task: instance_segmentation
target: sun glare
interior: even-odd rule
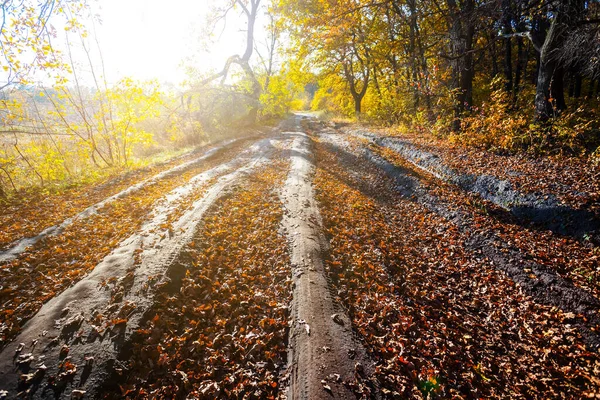
[[[228,56],[239,49],[244,43],[239,31],[232,26],[222,35],[216,37],[217,43],[208,47],[209,52],[203,52],[204,44],[209,40],[204,35],[207,18],[211,5],[209,0],[173,0],[166,7],[164,2],[156,0],[130,0],[125,2],[118,0],[106,0],[101,3],[98,13],[101,21],[95,28],[104,60],[108,82],[113,82],[125,76],[131,76],[137,79],[157,79],[162,82],[178,84],[186,78],[185,67],[190,66],[204,71],[219,68]]]

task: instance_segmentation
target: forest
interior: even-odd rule
[[[2,149],[0,186],[3,194],[18,187],[89,178],[83,175],[109,167],[130,165],[133,148],[145,154],[195,144],[218,125],[254,123],[257,119],[272,120],[298,108],[325,112],[330,118],[344,118],[442,138],[463,145],[489,149],[501,153],[530,152],[549,155],[590,156],[596,161],[599,141],[597,117],[599,82],[598,3],[594,1],[447,1],[301,1],[248,4],[235,2],[215,7],[213,19],[225,17],[231,8],[247,11],[246,25],[255,26],[257,17],[267,38],[259,52],[251,29],[247,33],[247,48],[237,61],[230,57],[221,73],[195,72],[186,82],[188,87],[177,90],[127,77],[109,87],[102,72],[101,46],[89,36],[90,5],[83,2],[49,2],[29,7],[14,1],[3,3],[3,69],[7,78],[2,90]],[[62,39],[48,23],[54,20],[65,28],[66,50],[55,50],[51,41]],[[230,65],[238,66],[237,78],[227,84],[225,91],[217,78],[228,75]],[[83,48],[83,64],[70,49],[74,47]]]
[[[403,129],[430,133],[466,144],[510,152],[530,150],[541,153],[592,154],[598,146],[597,106],[598,50],[598,3],[582,1],[507,1],[443,1],[335,2],[313,1],[284,2],[281,9],[302,59],[318,68],[319,87],[312,107],[387,125],[400,125]]]
[[[579,399],[600,397],[600,2],[583,0],[218,0],[0,0],[0,399],[446,399]]]

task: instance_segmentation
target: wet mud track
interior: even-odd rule
[[[590,349],[596,351],[600,350],[600,333],[597,329],[600,325],[600,302],[595,291],[579,286],[570,279],[552,268],[536,262],[527,254],[521,251],[496,231],[497,223],[493,214],[486,210],[476,209],[452,201],[462,194],[460,186],[447,185],[447,189],[454,197],[430,188],[435,185],[440,186],[439,177],[424,176],[418,168],[410,169],[410,163],[395,164],[381,155],[374,152],[367,146],[363,147],[359,146],[353,153],[363,157],[383,171],[395,184],[395,188],[401,195],[452,222],[466,239],[464,245],[476,258],[490,262],[498,269],[504,272],[514,281],[520,285],[521,289],[538,303],[559,308],[566,313],[574,314],[572,324],[577,327]],[[351,145],[344,139],[336,138],[326,133],[323,138],[333,144],[338,152],[350,151]],[[497,214],[503,220],[504,214],[500,209]],[[563,239],[559,236],[553,240],[560,241]],[[515,225],[514,218],[507,218]]]
[[[152,284],[159,284],[167,267],[191,238],[206,209],[247,173],[265,163],[272,147],[270,139],[262,139],[230,161],[203,172],[165,196],[164,200],[157,203],[151,215],[138,232],[123,241],[89,274],[72,286],[46,303],[33,318],[29,320],[15,340],[4,348],[0,360],[0,380],[9,392],[17,393],[29,390],[33,396],[45,397],[62,393],[78,374],[77,367],[84,368],[79,383],[80,390],[97,387],[106,371],[114,368],[115,355],[139,323],[139,318],[152,302],[153,296]],[[200,195],[186,207],[178,201],[190,194]],[[204,193],[197,193],[193,189],[210,182]],[[174,212],[175,218],[169,223],[168,219]]]
[[[330,291],[330,286],[323,262],[328,247],[323,235],[321,218],[315,198],[313,185],[314,165],[310,139],[304,132],[289,132],[294,138],[291,149],[291,170],[282,192],[283,203],[285,207],[283,226],[289,241],[294,289],[291,313],[289,368],[290,380],[289,399],[310,399],[331,398],[350,399],[358,395],[378,395],[368,386],[359,381],[373,374],[373,366],[362,345],[353,335],[349,317]]]
[[[136,227],[90,270],[47,301],[0,352],[0,398],[288,398],[292,399],[419,398],[587,398],[599,394],[598,305],[597,293],[547,265],[539,263],[503,236],[496,214],[483,212],[473,198],[461,195],[461,189],[426,174],[397,154],[298,115],[282,123],[272,134],[239,147],[164,192]],[[109,201],[118,204],[131,194],[126,193]],[[176,179],[180,170],[157,179]]]
[[[93,207],[95,212],[80,218],[68,218],[69,225],[60,233],[49,235],[11,261],[0,262],[0,303],[3,307],[0,311],[0,348],[2,348],[20,332],[21,326],[37,312],[44,303],[69,287],[91,271],[123,241],[140,230],[143,224],[155,214],[168,211],[164,225],[171,223],[190,201],[202,191],[209,182],[201,182],[202,173],[228,162],[241,151],[257,140],[249,140],[239,141],[222,149],[211,156],[184,169],[179,168],[179,173],[157,179],[153,183],[145,182],[132,186],[133,190],[124,190],[129,194],[105,203],[104,207]],[[189,193],[181,192],[187,186]]]
[[[498,232],[502,227],[495,215],[473,207],[461,190],[421,171],[392,157],[387,159],[370,144],[317,124],[310,125],[319,142],[317,185],[326,228],[332,248],[328,268],[349,307],[354,326],[361,334],[377,364],[378,378],[385,392],[402,398],[439,397],[533,398],[594,396],[598,391],[598,299],[593,293],[575,285],[548,266],[538,264]],[[551,239],[561,243],[561,236]]]

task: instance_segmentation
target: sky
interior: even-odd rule
[[[105,75],[109,85],[125,77],[141,80],[157,79],[161,84],[168,83],[178,86],[186,79],[186,66],[192,66],[203,72],[220,70],[229,56],[244,53],[246,22],[239,9],[229,13],[226,22],[216,26],[212,41],[207,34],[212,26],[206,22],[215,5],[226,3],[225,0],[122,0],[97,0],[88,2],[97,18],[82,21],[89,34],[86,44],[97,76]],[[79,83],[93,86],[92,71],[79,37],[64,30],[64,16],[55,15],[50,22],[58,36],[52,39],[52,47],[68,55],[67,34],[78,75]],[[31,77],[33,81],[45,84],[50,83],[47,72],[39,71]],[[265,21],[264,13],[260,13],[256,26],[258,41],[264,34],[262,26]],[[6,81],[5,74],[0,68],[0,77]],[[31,53],[23,56],[31,58]],[[101,66],[104,62],[104,73]]]
[[[238,12],[230,14],[225,31],[220,35],[222,27],[217,28],[215,40],[220,39],[210,49],[210,53],[202,52],[206,38],[202,36],[210,10],[211,4],[215,4],[215,0],[172,0],[168,2],[156,0],[101,0],[99,14],[101,23],[95,25],[95,30],[101,49],[108,81],[113,82],[125,76],[132,76],[138,79],[157,79],[162,82],[179,83],[186,77],[183,61],[202,70],[220,69],[228,56],[242,52],[244,48],[244,33],[245,25]]]

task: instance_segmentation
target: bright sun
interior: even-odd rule
[[[217,45],[209,46],[209,53],[202,50],[206,41],[203,33],[212,2],[208,0],[171,0],[167,6],[164,1],[154,0],[103,0],[98,13],[102,22],[95,27],[104,60],[108,82],[113,82],[125,76],[133,76],[137,79],[157,79],[162,82],[179,83],[186,78],[183,62],[201,70],[219,69],[227,57],[239,51],[244,46],[243,37],[235,14],[231,14],[225,32],[218,39]]]

